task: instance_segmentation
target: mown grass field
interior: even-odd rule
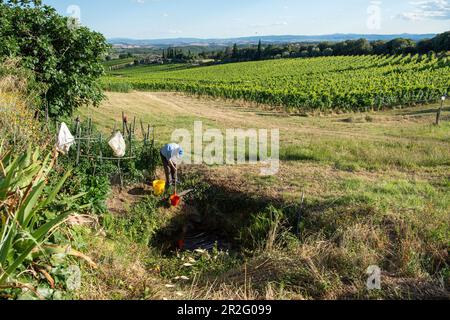
[[[450,67],[448,57],[437,57],[433,55],[402,55],[398,56],[359,56],[323,57],[307,59],[288,59],[227,64],[204,67],[192,67],[188,65],[163,65],[143,66],[110,72],[103,82],[105,90],[114,91],[127,91],[131,89],[147,91],[176,91],[235,100],[239,99],[284,108],[295,111],[313,110],[324,112],[332,110],[349,111],[379,109],[387,107],[435,102],[450,90],[449,81]]]
[[[449,280],[450,214],[450,108],[445,106],[442,126],[433,126],[437,105],[376,112],[310,117],[293,116],[285,113],[267,111],[240,103],[195,98],[175,93],[107,93],[108,98],[99,109],[82,109],[81,116],[91,118],[107,133],[111,132],[122,111],[156,125],[156,137],[161,144],[169,141],[173,129],[181,128],[192,130],[194,121],[203,121],[205,128],[279,128],[281,132],[281,170],[276,176],[260,177],[258,166],[187,166],[182,168],[182,179],[190,179],[192,174],[200,175],[200,182],[208,184],[209,196],[203,219],[216,230],[222,232],[241,246],[241,251],[230,256],[217,256],[213,262],[195,253],[161,254],[160,248],[137,244],[136,239],[107,242],[92,247],[93,254],[106,262],[100,272],[109,281],[94,291],[85,286],[82,297],[234,298],[264,299],[417,298],[448,297]],[[277,234],[271,238],[263,236],[263,242],[255,240],[258,228],[272,214],[268,206],[278,207],[286,218],[301,212],[297,231],[288,223],[279,223]],[[378,265],[383,270],[381,291],[367,292],[366,287],[366,270],[371,265]],[[189,216],[194,208],[177,210],[163,210],[156,219],[163,229],[180,216]],[[152,289],[123,287],[120,283],[139,283],[146,280]],[[197,267],[189,271],[181,266],[189,259],[197,260]],[[175,281],[182,273],[192,281]],[[132,267],[139,271],[132,276],[125,271]],[[128,220],[139,214],[131,209]],[[303,193],[306,201],[300,205]],[[99,280],[94,276],[87,282]],[[126,267],[118,262],[126,261]],[[117,276],[112,274],[117,267]]]

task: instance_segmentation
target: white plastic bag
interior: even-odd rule
[[[66,154],[69,152],[70,148],[74,143],[75,145],[75,139],[68,128],[66,124],[63,122],[61,124],[57,140],[56,149],[60,152],[64,154]]]
[[[124,157],[126,152],[126,144],[121,132],[117,131],[114,135],[110,141],[109,140],[109,145],[112,149],[116,157]]]

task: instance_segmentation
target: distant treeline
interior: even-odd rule
[[[223,48],[212,47],[200,48],[198,46],[178,47],[172,47],[161,49],[147,49],[139,54],[132,53],[134,49],[113,49],[113,54],[108,55],[105,60],[110,61],[115,54],[120,59],[135,57],[135,65],[153,63],[157,62],[162,63],[194,63],[200,60],[207,60],[216,61],[208,63],[224,63],[289,58],[332,56],[371,55],[426,54],[434,52],[438,53],[441,52],[450,51],[450,31],[438,35],[431,39],[422,40],[417,42],[411,39],[399,38],[388,41],[368,41],[367,39],[351,40],[339,42],[296,43],[282,44],[266,44],[260,41],[258,45],[234,46]]]
[[[167,50],[163,50],[162,55],[163,60],[167,61],[168,60],[175,62],[187,62],[192,61],[199,58],[200,55],[198,55],[194,52],[193,52],[189,49],[185,50],[176,48],[168,48]],[[202,52],[201,55],[202,55],[206,54]]]
[[[247,61],[299,57],[337,56],[360,55],[364,55],[375,54],[380,55],[389,54],[393,55],[400,54],[427,54],[431,52],[441,52],[450,50],[450,31],[439,35],[434,38],[416,42],[412,40],[400,38],[389,41],[369,41],[365,39],[351,40],[339,42],[302,43],[296,44],[274,45],[273,44],[265,45],[260,41],[257,46],[239,47],[236,43],[233,47],[229,47],[224,50],[212,52],[204,52],[199,54],[199,58],[219,60],[225,62]],[[180,49],[178,52],[178,58],[182,59],[185,55]],[[192,59],[192,54],[186,55],[186,58]]]

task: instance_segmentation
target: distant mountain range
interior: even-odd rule
[[[407,38],[416,41],[435,37],[435,34],[394,34],[390,35],[360,34],[332,34],[330,35],[318,35],[314,36],[302,35],[259,36],[243,37],[236,38],[218,39],[184,38],[162,39],[153,39],[141,40],[125,38],[113,38],[108,40],[111,45],[118,47],[157,47],[180,46],[228,46],[235,43],[239,45],[257,44],[260,40],[264,43],[270,43],[274,44],[281,43],[314,42],[332,41],[337,42],[348,40],[355,40],[364,38],[370,41],[383,40],[388,41],[397,38]]]

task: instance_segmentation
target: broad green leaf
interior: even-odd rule
[[[61,214],[53,220],[45,224],[41,227],[35,232],[33,234],[34,241],[24,250],[21,254],[8,268],[0,277],[0,285],[4,283],[7,279],[25,260],[28,256],[33,250],[33,249],[37,247],[39,243],[51,229],[66,219],[72,212],[67,212]]]
[[[36,241],[40,241],[42,237],[43,237],[54,227],[69,217],[72,212],[68,211],[69,212],[62,213],[56,217],[56,218],[51,221],[48,222],[42,226],[36,231],[32,234],[33,238],[38,240]]]
[[[35,206],[44,189],[45,185],[45,181],[42,181],[34,188],[33,189],[27,198],[21,203],[19,211],[17,213],[17,219],[19,223],[22,227],[26,228],[27,225],[30,219],[31,213],[35,211],[33,209]]]
[[[44,207],[48,205],[55,200],[55,199],[57,195],[68,178],[71,174],[71,170],[69,170],[60,180],[53,190],[50,193],[47,198],[43,203],[42,206]]]
[[[9,221],[10,225],[4,230],[6,234],[3,236],[6,237],[1,239],[0,248],[0,265],[5,266],[8,256],[8,254],[12,248],[13,240],[16,235],[16,226],[15,226],[13,221]]]

